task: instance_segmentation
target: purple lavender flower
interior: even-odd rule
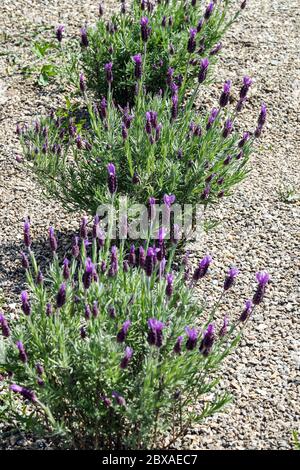
[[[62,283],[59,289],[57,294],[56,301],[57,308],[62,308],[66,302],[66,284],[64,283]]]
[[[167,274],[166,279],[167,283],[166,290],[166,295],[169,299],[172,296],[173,292],[173,284],[174,278],[172,274]]]
[[[173,18],[171,15],[168,20],[168,23],[170,27],[173,25]]]
[[[82,47],[88,47],[89,43],[87,32],[87,31],[86,27],[82,27],[80,31],[81,35],[81,43]]]
[[[208,130],[210,129],[212,125],[215,121],[219,113],[219,109],[215,108],[213,108],[209,116],[206,128]]]
[[[257,289],[254,295],[252,300],[254,305],[256,305],[260,304],[263,300],[263,299],[267,285],[270,280],[270,275],[266,272],[257,272],[256,275],[256,279],[258,283]]]
[[[250,137],[250,133],[249,132],[245,132],[244,131],[243,136],[239,142],[238,145],[239,148],[243,148],[245,144],[246,144]]]
[[[166,27],[167,19],[165,15],[164,14],[161,24],[161,25],[164,29]]]
[[[118,265],[117,252],[117,248],[116,246],[112,246],[111,251],[111,255],[110,266],[108,275],[111,277],[113,277],[117,274],[118,270]]]
[[[204,15],[205,20],[208,20],[210,18],[214,8],[214,3],[212,0],[206,8]]]
[[[113,163],[109,163],[107,166],[108,176],[108,187],[109,191],[112,195],[116,192],[117,188],[117,183],[116,172],[115,167]]]
[[[60,25],[56,28],[56,32],[55,32],[57,40],[61,43],[63,38],[63,33],[65,29],[65,26],[64,25]]]
[[[258,120],[258,126],[261,127],[265,124],[266,120],[267,110],[266,105],[263,103],[261,106],[261,111]]]
[[[100,103],[100,116],[103,121],[106,118],[107,114],[107,102],[105,98],[106,97],[103,97]]]
[[[245,76],[243,79],[243,85],[240,91],[240,100],[244,100],[245,99],[250,87],[251,86],[253,81],[249,76]]]
[[[207,272],[209,267],[212,262],[212,257],[208,255],[206,255],[200,262],[198,266],[194,272],[193,276],[193,280],[196,281],[197,281],[206,275]]]
[[[54,233],[54,229],[53,227],[49,227],[49,232],[48,230],[49,236],[49,242],[51,251],[54,253],[57,251],[57,247],[58,247],[57,241]]]
[[[92,314],[94,318],[97,318],[99,314],[98,302],[96,301],[94,301],[92,307]]]
[[[74,238],[74,242],[72,248],[72,255],[75,259],[76,258],[78,257],[80,253],[79,243],[79,239],[77,236]]]
[[[28,361],[28,357],[24,346],[22,342],[21,341],[17,341],[16,344],[17,347],[19,352],[19,358],[23,363],[27,363]]]
[[[112,404],[110,399],[109,398],[105,396],[101,396],[100,399],[105,407],[105,408],[109,408],[111,405]]]
[[[82,93],[84,93],[86,89],[85,78],[83,73],[80,73],[79,78],[79,86]]]
[[[44,280],[43,274],[42,274],[41,270],[39,270],[37,275],[36,280],[37,285],[42,285]]]
[[[209,64],[209,60],[206,58],[205,58],[201,60],[200,64],[200,68],[198,76],[198,80],[200,84],[204,82],[206,78],[207,74],[207,72]]]
[[[83,325],[80,329],[80,335],[82,339],[85,339],[87,335],[86,330],[84,326]]]
[[[200,197],[201,197],[202,200],[206,201],[209,197],[210,191],[211,189],[209,184],[207,184],[204,189]]]
[[[132,58],[135,64],[135,77],[138,81],[139,80],[142,78],[142,56],[141,54],[137,54],[132,57]]]
[[[194,52],[196,48],[196,39],[197,29],[193,28],[191,28],[188,42],[187,49],[190,54]]]
[[[187,327],[186,326],[185,330],[188,338],[186,344],[186,349],[188,350],[192,350],[196,348],[198,337],[198,333],[196,329]]]
[[[178,114],[178,94],[174,94],[171,99],[172,101],[171,114],[172,120],[175,120],[177,118]]]
[[[36,371],[39,376],[42,376],[44,374],[44,370],[43,366],[39,363],[37,363],[36,366]]]
[[[132,266],[132,267],[136,265],[136,257],[135,250],[135,246],[133,243],[130,248],[129,257],[128,261],[130,266]]]
[[[128,138],[128,132],[126,126],[124,122],[123,121],[121,125],[122,131],[122,137],[124,141]]]
[[[212,348],[215,338],[215,329],[213,324],[209,324],[203,336],[203,338],[200,345],[199,350],[204,356],[208,356]]]
[[[241,112],[242,108],[243,110],[244,105],[246,102],[248,98],[246,97],[244,98],[239,100],[236,106],[236,110],[237,112]]]
[[[225,122],[222,135],[223,135],[224,138],[226,138],[232,133],[233,129],[233,125],[232,121],[228,118]]]
[[[92,262],[90,258],[87,258],[85,264],[85,270],[82,277],[82,280],[85,290],[88,290],[90,287],[93,280],[93,278],[95,270],[94,264]]]
[[[143,42],[147,42],[149,38],[151,32],[151,28],[149,25],[149,19],[146,17],[142,17],[140,22],[141,30],[141,35]]]
[[[92,314],[90,307],[87,303],[84,308],[84,315],[86,320],[89,320],[91,318]]]
[[[15,393],[19,393],[23,398],[32,402],[32,403],[36,403],[37,402],[37,398],[34,391],[28,389],[20,386],[16,384],[12,384],[9,389]]]
[[[29,262],[27,257],[25,253],[23,252],[21,252],[21,259],[22,267],[27,270],[29,267]]]
[[[253,304],[251,300],[247,300],[245,303],[245,307],[240,316],[240,319],[238,319],[242,322],[245,322],[249,317],[251,313],[253,306]]]
[[[214,46],[211,50],[209,54],[210,56],[214,56],[214,55],[218,54],[218,52],[222,49],[223,45],[222,42],[220,42]]]
[[[117,341],[118,343],[122,343],[125,341],[128,331],[129,328],[131,324],[131,322],[128,318],[123,324],[117,335]]]
[[[98,10],[100,18],[101,17],[102,17],[104,13],[103,7],[101,3],[100,2]]]
[[[109,84],[111,84],[113,81],[113,75],[112,73],[113,63],[111,62],[105,64],[104,68],[106,75],[106,79]]]
[[[49,302],[46,306],[46,314],[49,318],[52,314],[52,306]]]
[[[182,352],[182,348],[183,336],[179,336],[177,339],[173,349],[174,353],[179,354]]]
[[[204,19],[202,18],[201,18],[198,23],[197,26],[197,33],[198,33],[200,32],[202,28],[204,23]]]
[[[154,318],[152,318],[148,320],[149,333],[148,334],[148,342],[150,345],[154,345],[158,348],[162,346],[163,337],[162,332],[162,331],[165,326],[162,322]]]
[[[239,272],[239,270],[235,267],[231,267],[233,268],[230,268],[224,282],[224,291],[226,291],[230,289],[232,287]]]
[[[24,222],[24,243],[27,248],[29,248],[31,245],[30,228],[30,223],[28,220]]]
[[[31,312],[31,307],[29,299],[29,295],[28,295],[27,291],[23,291],[21,294],[21,299],[22,305],[21,307],[24,314],[28,316]]]
[[[222,94],[221,95],[219,102],[220,106],[224,108],[225,107],[226,107],[229,101],[230,95],[231,85],[231,81],[229,80],[227,80],[224,85]]]
[[[2,313],[0,313],[0,326],[2,333],[2,335],[6,338],[8,338],[10,335],[10,329],[8,323],[6,319]]]
[[[145,255],[145,251],[143,247],[141,245],[139,248],[139,255],[138,260],[139,266],[143,269],[145,265],[146,256]]]
[[[125,352],[125,354],[121,361],[120,366],[121,369],[123,369],[127,368],[130,361],[133,355],[133,349],[129,347],[126,347]]]
[[[174,203],[176,199],[175,195],[170,194],[172,195],[165,194],[163,197],[164,204],[168,207],[170,208],[173,203]]]
[[[151,277],[154,267],[154,252],[153,248],[149,247],[146,255],[144,266],[146,274],[149,277]]]
[[[173,83],[173,79],[174,69],[170,67],[169,67],[167,71],[167,75],[166,80],[168,86],[171,87],[172,83]]]
[[[114,399],[115,398],[118,405],[122,406],[126,406],[126,402],[124,398],[125,397],[123,397],[118,393],[114,391],[113,393],[112,391],[112,395]]]
[[[227,316],[225,316],[223,322],[223,324],[219,332],[219,335],[220,337],[224,337],[226,335],[228,328],[229,324],[229,320]]]

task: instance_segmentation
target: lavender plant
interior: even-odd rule
[[[108,97],[92,104],[86,93],[86,83],[84,75],[80,74],[78,82],[87,109],[87,113],[60,110],[34,123],[33,127],[17,128],[27,161],[45,189],[49,194],[61,199],[66,207],[72,210],[79,208],[94,215],[99,205],[109,201],[111,195],[107,188],[108,165],[113,164],[115,169],[118,195],[126,195],[134,203],[146,204],[150,196],[161,200],[165,194],[175,194],[178,204],[206,205],[216,203],[224,196],[229,195],[235,185],[245,178],[249,170],[247,165],[255,138],[259,137],[266,119],[266,108],[263,104],[255,131],[241,133],[235,130],[238,116],[245,103],[252,80],[248,77],[244,77],[236,106],[230,105],[231,81],[226,81],[218,103],[208,114],[195,112],[194,104],[199,88],[206,78],[209,67],[209,59],[203,59],[198,70],[198,83],[192,95],[187,99],[181,86],[177,84],[173,68],[167,71],[168,91],[163,95],[145,96],[143,91],[144,68],[142,55],[138,54],[133,57],[136,86],[135,106],[122,108],[114,103],[111,85],[114,79],[114,63],[108,63],[105,68],[106,80],[109,86]]]
[[[148,92],[155,93],[166,88],[166,74],[169,67],[175,67],[179,76],[185,79],[185,85],[190,87],[198,76],[197,67],[201,59],[209,55],[212,63],[216,62],[218,53],[222,47],[221,39],[226,31],[237,18],[245,5],[245,1],[233,15],[231,0],[209,2],[184,0],[163,0],[154,2],[134,0],[129,8],[125,8],[125,4],[121,2],[121,10],[112,16],[108,22],[104,19],[102,4],[99,9],[99,18],[93,27],[81,27],[80,38],[67,41],[64,37],[65,28],[61,24],[56,31],[58,45],[44,48],[42,44],[37,51],[39,56],[45,48],[44,59],[52,60],[44,71],[55,69],[57,74],[77,88],[77,76],[82,70],[87,79],[87,87],[100,98],[108,93],[108,85],[105,79],[104,65],[111,62],[114,66],[114,80],[112,86],[115,99],[122,105],[133,102],[135,82],[132,73],[132,57],[137,54],[146,52],[144,59],[145,88]],[[45,84],[49,80],[46,76]]]
[[[81,239],[75,238],[71,254],[61,260],[57,253],[57,243],[54,230],[49,229],[49,241],[53,259],[48,269],[41,271],[31,247],[30,225],[27,221],[24,227],[25,251],[22,255],[22,264],[26,272],[28,287],[21,294],[21,313],[15,320],[9,321],[4,314],[0,313],[0,330],[4,339],[6,359],[2,365],[2,395],[7,393],[10,405],[6,409],[5,423],[15,420],[35,433],[56,436],[60,444],[73,448],[149,448],[166,447],[186,433],[189,427],[218,411],[229,401],[229,394],[219,394],[217,372],[226,356],[236,347],[255,306],[262,302],[269,277],[267,273],[257,273],[258,290],[236,318],[231,313],[220,322],[215,319],[222,297],[229,295],[238,272],[235,268],[229,270],[218,302],[210,309],[200,307],[193,296],[196,285],[204,282],[212,261],[211,256],[205,256],[193,271],[186,256],[179,271],[172,272],[172,259],[175,248],[169,250],[167,260],[161,246],[149,244],[133,248],[127,254],[122,247],[111,246],[108,238],[104,241],[99,234],[99,221],[96,217],[90,240],[85,218],[80,227]]]

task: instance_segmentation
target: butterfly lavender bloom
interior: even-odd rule
[[[79,232],[81,239],[85,240],[86,239],[88,238],[88,228],[87,230],[88,219],[85,215],[81,220]],[[76,242],[76,237],[75,240]],[[78,239],[77,240],[78,242]]]
[[[24,222],[24,243],[27,248],[29,248],[31,245],[30,228],[30,223],[28,220]]]
[[[147,276],[150,277],[152,275],[154,267],[154,251],[152,247],[149,247],[147,250],[146,258],[145,259],[144,268]]]
[[[139,247],[138,260],[139,266],[142,268],[144,268],[145,264],[145,261],[146,257],[144,248],[141,246]]]
[[[123,324],[117,335],[117,342],[119,343],[123,343],[125,340],[128,333],[128,330],[131,324],[131,322],[128,318]]]
[[[24,387],[22,387],[16,384],[12,384],[9,389],[15,393],[19,393],[23,398],[28,400],[32,402],[32,403],[36,403],[37,402],[37,398],[34,391],[28,389]]]
[[[233,129],[233,125],[232,121],[228,118],[225,122],[222,135],[223,135],[224,138],[226,138],[232,133]]]
[[[185,331],[186,333],[188,338],[186,344],[186,349],[188,350],[192,350],[196,348],[198,337],[198,332],[196,329],[187,327],[186,326]]]
[[[197,29],[193,28],[191,28],[188,42],[187,49],[190,54],[194,52],[196,48],[196,39]]]
[[[79,86],[82,93],[84,93],[86,89],[85,78],[83,73],[80,73],[79,78]]]
[[[51,316],[53,312],[52,310],[52,306],[49,302],[46,306],[46,314],[49,318]]]
[[[208,6],[206,8],[204,15],[205,20],[207,20],[211,17],[214,7],[215,6],[213,1],[211,2],[210,2]]]
[[[22,267],[27,270],[29,267],[29,262],[27,257],[25,253],[23,252],[21,252],[21,259]]]
[[[161,347],[162,345],[163,338],[162,331],[165,326],[164,323],[163,323],[155,318],[152,318],[148,320],[149,333],[148,331],[148,343],[157,347]]]
[[[171,113],[172,120],[175,120],[177,118],[178,114],[178,94],[174,94],[171,98],[172,102]]]
[[[226,107],[228,103],[230,98],[231,82],[230,80],[227,80],[224,85],[223,90],[223,91],[220,98],[219,103],[222,108]]]
[[[254,295],[252,300],[254,305],[256,305],[260,304],[263,300],[266,288],[267,285],[270,280],[270,275],[266,272],[262,271],[264,272],[257,272],[256,275],[256,279],[258,283],[257,289]]]
[[[209,267],[212,262],[212,257],[208,255],[206,255],[200,262],[198,266],[194,272],[193,276],[193,280],[196,281],[197,281],[203,277],[204,277],[207,272]]]
[[[132,57],[132,58],[135,64],[135,77],[138,81],[139,80],[142,78],[142,56],[141,54],[137,54]]]
[[[21,341],[17,341],[16,344],[17,347],[19,352],[19,358],[23,363],[27,363],[28,361],[28,357],[24,346],[22,342]]]
[[[44,370],[43,366],[39,363],[37,363],[36,366],[36,371],[39,376],[42,376],[44,374]]]
[[[224,291],[226,291],[230,289],[232,287],[239,272],[239,271],[236,267],[232,267],[228,272],[228,273],[225,279],[223,289],[224,287]]]
[[[63,38],[63,33],[65,29],[65,26],[63,25],[59,25],[56,29],[55,33],[56,35],[57,40],[61,43]]]
[[[136,265],[136,255],[135,246],[133,243],[130,248],[129,256],[128,261],[130,266],[132,266],[132,267]]]
[[[209,184],[207,184],[204,189],[200,197],[201,197],[201,199],[205,201],[206,200],[210,197],[209,196],[211,188]]]
[[[123,369],[127,368],[130,361],[133,355],[133,349],[130,347],[126,347],[125,352],[125,354],[121,361],[120,366],[121,369]]]
[[[93,280],[93,276],[95,271],[95,267],[90,258],[87,258],[85,264],[85,270],[82,277],[82,280],[85,290],[87,290],[89,289],[91,285]]]
[[[209,60],[206,58],[205,58],[201,60],[200,64],[200,68],[198,76],[198,80],[200,84],[204,82],[206,78],[207,74],[207,72],[209,64]]]
[[[85,339],[87,335],[85,327],[82,326],[80,329],[80,335],[82,339]]]
[[[173,203],[175,202],[176,198],[176,196],[171,194],[172,195],[165,194],[163,197],[163,201],[166,206],[170,208]]]
[[[174,276],[171,274],[167,274],[166,277],[167,284],[166,289],[166,295],[169,299],[172,296],[173,292],[173,286]]]
[[[266,122],[267,108],[265,104],[263,103],[261,106],[261,111],[258,120],[258,126],[260,126],[262,127],[265,123]]]
[[[76,258],[78,257],[80,253],[79,243],[79,239],[77,236],[74,238],[74,242],[72,248],[72,255],[75,259]]]
[[[245,144],[246,144],[250,137],[250,133],[248,132],[244,132],[242,137],[238,144],[239,149],[240,148],[243,148]]]
[[[229,324],[229,320],[227,316],[225,316],[223,322],[223,324],[219,332],[219,335],[220,337],[224,337],[226,335],[228,328]]]
[[[209,324],[203,336],[203,338],[200,345],[199,350],[204,356],[208,356],[209,352],[210,353],[215,340],[215,329],[213,324]]]
[[[21,296],[21,303],[22,303],[21,307],[24,314],[28,316],[29,315],[31,314],[31,307],[29,299],[29,295],[28,295],[27,291],[22,291]]]
[[[183,336],[179,336],[177,339],[173,349],[174,353],[179,354],[182,352],[182,348]]]
[[[104,68],[106,75],[106,79],[109,84],[111,84],[113,81],[113,75],[112,73],[113,63],[111,62],[105,64]]]
[[[120,394],[115,391],[112,392],[113,399],[114,397],[118,405],[122,406],[126,406],[126,402],[124,398]]]
[[[107,166],[108,176],[108,188],[110,192],[112,195],[116,192],[117,188],[117,184],[116,171],[115,167],[113,163],[109,163]]]
[[[88,38],[87,31],[86,27],[82,27],[80,31],[81,35],[81,43],[82,47],[86,47],[85,48],[89,46],[89,42]]]
[[[222,42],[219,42],[218,44],[213,47],[209,53],[210,56],[214,56],[214,55],[218,54],[218,52],[222,49],[223,45]]]
[[[220,110],[216,108],[213,108],[210,113],[206,127],[207,130],[209,130],[215,121],[218,115]]]
[[[62,283],[57,294],[56,301],[57,308],[62,308],[66,302],[66,284],[64,283]]]
[[[8,323],[6,319],[2,313],[0,313],[0,326],[2,333],[2,335],[6,338],[8,338],[10,335],[10,329]]]
[[[149,38],[151,32],[151,28],[149,25],[149,19],[146,17],[142,17],[140,22],[141,30],[141,35],[143,42],[147,42]]]
[[[241,314],[239,319],[241,322],[245,322],[249,317],[251,313],[253,306],[253,304],[251,300],[247,300],[245,303],[245,305],[244,309]]]
[[[54,253],[58,250],[57,249],[58,246],[53,227],[49,227],[48,234],[49,232],[49,242],[51,251]]]
[[[243,85],[240,91],[240,100],[241,100],[245,99],[251,85],[252,85],[253,81],[249,76],[244,76],[243,81]]]
[[[172,83],[173,83],[173,79],[174,69],[170,67],[169,67],[167,71],[167,75],[166,80],[168,86],[171,87]]]
[[[107,114],[107,102],[105,97],[104,96],[101,100],[100,105],[100,116],[103,121],[106,118]]]

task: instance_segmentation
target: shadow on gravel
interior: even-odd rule
[[[27,253],[22,240],[12,243],[0,245],[0,289],[5,297],[7,293],[9,298],[13,299],[13,297],[18,296],[25,286],[26,280],[25,271],[21,263],[21,252],[23,251]],[[51,261],[52,255],[49,245],[48,239],[44,237],[41,237],[32,241],[31,248],[35,255],[38,264],[42,272],[42,274]],[[62,263],[65,257],[71,258],[71,250],[74,238],[77,234],[77,232],[73,230],[67,230],[65,231],[55,231],[55,235],[58,241],[58,256]]]

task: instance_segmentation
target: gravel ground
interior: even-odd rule
[[[300,15],[298,0],[251,0],[239,23],[234,25],[224,41],[226,47],[216,75],[217,91],[206,93],[206,104],[212,105],[225,79],[230,77],[237,90],[243,75],[248,74],[256,79],[247,108],[241,116],[243,129],[256,122],[260,101],[265,100],[269,110],[268,125],[253,157],[253,170],[248,179],[227,199],[209,214],[223,222],[206,238],[191,245],[193,256],[198,257],[209,251],[214,257],[215,261],[210,280],[199,294],[212,302],[224,276],[224,269],[233,264],[238,266],[241,272],[236,288],[230,294],[222,311],[230,311],[232,317],[239,314],[243,300],[249,296],[254,286],[254,273],[260,269],[267,269],[272,277],[264,307],[258,309],[237,352],[227,359],[221,385],[233,394],[234,400],[225,413],[210,418],[202,426],[192,429],[183,441],[175,443],[177,448],[204,449],[288,449],[292,447],[291,430],[300,429],[299,414],[300,361],[299,280],[299,192],[299,132],[300,78],[300,62],[298,50]],[[67,24],[70,32],[78,30],[84,20],[92,21],[97,11],[97,1],[78,2],[54,1],[23,0],[15,1],[2,0],[0,11],[1,26],[0,69],[0,282],[5,309],[14,311],[23,278],[15,261],[20,251],[24,216],[31,215],[38,250],[43,253],[45,233],[50,223],[61,231],[61,236],[78,226],[78,214],[68,215],[56,201],[42,199],[40,190],[29,174],[13,160],[19,149],[14,132],[15,122],[30,120],[32,115],[41,113],[59,103],[60,98],[52,88],[40,89],[20,74],[21,68],[29,62],[30,40],[47,25]],[[31,445],[30,439],[13,437],[9,445],[19,447]],[[43,447],[44,443],[39,441],[34,444],[36,448]],[[105,4],[112,7],[116,2],[106,0]]]

